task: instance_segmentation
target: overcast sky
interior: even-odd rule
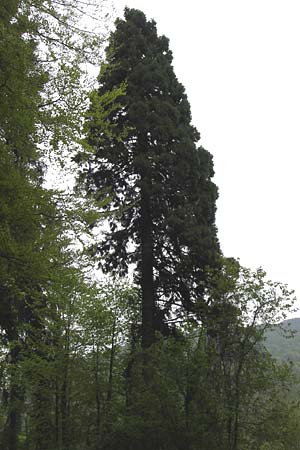
[[[174,56],[174,66],[178,79],[185,86],[192,110],[193,123],[201,133],[201,144],[213,154],[215,166],[215,181],[219,188],[217,223],[222,250],[225,256],[238,257],[243,265],[253,268],[262,266],[272,280],[285,282],[294,289],[300,300],[299,260],[300,256],[299,171],[300,128],[299,124],[300,96],[300,2],[296,0],[142,0],[115,0],[120,16],[125,5],[143,10],[149,19],[154,18],[157,23],[159,34],[165,34],[170,40],[170,46]]]

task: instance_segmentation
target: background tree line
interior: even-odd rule
[[[217,189],[213,182],[213,163],[211,154],[198,144],[200,134],[191,124],[190,108],[184,89],[175,76],[167,38],[157,35],[155,21],[148,21],[141,11],[125,9],[125,19],[118,19],[108,41],[105,61],[101,65],[98,88],[91,91],[83,67],[100,59],[104,38],[84,28],[83,10],[96,7],[92,2],[60,0],[2,0],[0,6],[0,319],[1,345],[0,374],[0,445],[4,450],[141,449],[223,449],[295,449],[299,447],[298,407],[286,394],[295,381],[291,368],[274,360],[264,347],[265,331],[284,318],[293,306],[292,294],[284,285],[267,281],[264,271],[252,272],[223,257],[217,237],[215,218]],[[73,193],[44,188],[45,175],[54,164],[75,167],[77,183]],[[109,282],[97,282],[94,273],[95,264],[111,277]],[[98,12],[102,24],[108,19],[102,3]],[[128,271],[133,273],[133,280],[128,282]]]

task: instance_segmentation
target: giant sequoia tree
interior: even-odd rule
[[[217,190],[211,179],[213,175],[212,157],[205,149],[196,145],[200,135],[191,124],[190,107],[183,87],[176,78],[172,65],[172,56],[166,36],[158,36],[155,21],[147,21],[143,12],[133,9],[125,9],[125,20],[117,19],[115,32],[111,34],[106,53],[107,61],[102,65],[99,77],[99,90],[93,93],[87,123],[88,145],[91,151],[88,156],[78,155],[77,159],[87,162],[85,173],[89,192],[97,195],[104,193],[113,200],[108,205],[110,229],[98,246],[98,252],[102,255],[103,269],[108,272],[126,273],[129,263],[136,263],[136,277],[141,287],[142,303],[142,343],[145,348],[153,341],[153,332],[165,323],[165,318],[180,305],[177,313],[185,309],[194,311],[206,288],[206,266],[214,267],[217,263],[219,251],[215,225],[215,205]],[[107,124],[103,126],[103,114],[107,119]]]

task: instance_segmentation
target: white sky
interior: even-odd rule
[[[262,266],[272,280],[285,282],[296,291],[300,300],[299,260],[300,256],[300,222],[298,194],[300,185],[299,169],[300,129],[299,123],[300,109],[300,0],[131,0],[115,0],[119,16],[125,5],[143,10],[149,19],[154,18],[157,23],[159,34],[164,34],[169,38],[174,57],[174,68],[180,82],[185,86],[192,110],[193,122],[201,134],[201,144],[213,154],[216,174],[215,181],[219,188],[217,223],[221,246],[225,256],[239,257],[242,264],[252,268]]]

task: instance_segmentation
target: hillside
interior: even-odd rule
[[[295,318],[284,321],[282,324],[283,329],[288,331],[292,331],[293,337],[287,337],[291,333],[286,333],[278,326],[272,330],[268,330],[266,334],[266,339],[265,343],[266,347],[274,357],[279,359],[283,361],[291,361],[295,362],[300,363],[300,318]]]

